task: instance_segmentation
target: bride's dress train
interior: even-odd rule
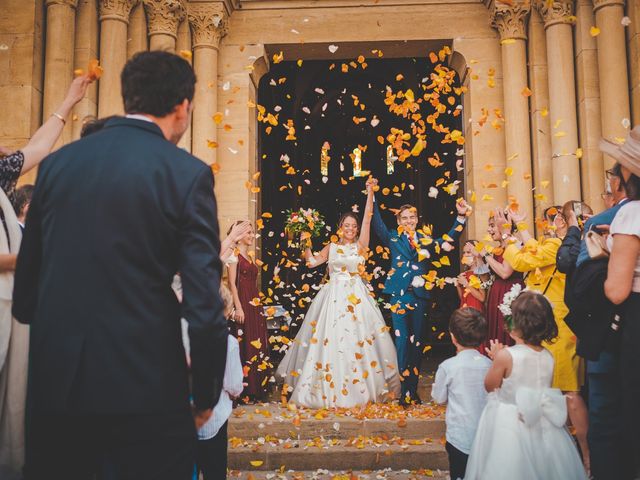
[[[400,390],[400,382],[396,364],[396,351],[380,311],[359,274],[359,270],[364,268],[364,259],[358,252],[357,244],[342,245],[331,244],[328,258],[329,280],[320,290],[310,306],[304,322],[277,370],[278,377],[285,377],[285,383],[293,388],[290,401],[295,404],[312,408],[351,407],[397,398]]]

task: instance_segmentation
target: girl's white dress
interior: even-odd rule
[[[351,407],[398,397],[400,385],[396,362],[396,350],[381,313],[359,273],[364,267],[365,260],[358,252],[357,244],[341,245],[331,243],[328,258],[329,280],[320,289],[308,310],[304,322],[276,372],[293,389],[290,399],[292,403],[311,408]]]
[[[551,388],[554,364],[552,354],[544,348],[539,353],[524,344],[506,348],[513,358],[512,373],[504,380],[501,389],[489,394],[487,404],[481,417],[468,461],[465,480],[582,480],[587,478],[576,447],[565,426],[567,415],[566,399],[560,390]]]

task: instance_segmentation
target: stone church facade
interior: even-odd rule
[[[223,229],[234,218],[257,217],[260,199],[244,185],[261,168],[258,150],[256,111],[258,84],[279,51],[289,60],[352,59],[378,48],[388,57],[414,57],[449,46],[453,53],[446,59],[468,91],[463,95],[465,192],[475,192],[477,213],[468,229],[471,236],[482,237],[487,211],[514,195],[532,219],[545,206],[581,198],[598,210],[602,208],[605,171],[612,163],[597,148],[600,137],[624,138],[630,126],[640,122],[640,0],[131,0],[0,0],[0,103],[5,107],[0,120],[0,144],[18,149],[61,102],[76,69],[85,68],[91,58],[99,58],[105,74],[76,108],[60,142],[78,139],[83,117],[123,113],[118,76],[127,59],[137,52],[153,48],[188,53],[198,78],[195,107],[191,127],[180,144],[207,163],[217,163],[220,168],[215,180]],[[219,111],[225,119],[218,124],[211,119]]]

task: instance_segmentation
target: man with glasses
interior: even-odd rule
[[[390,295],[392,318],[399,373],[404,377],[401,394],[401,404],[408,405],[422,402],[417,394],[419,371],[423,347],[422,343],[423,327],[431,292],[425,288],[425,278],[430,270],[434,269],[430,259],[437,245],[447,251],[455,246],[466,222],[466,215],[471,210],[463,198],[456,201],[457,217],[447,235],[437,239],[431,239],[429,232],[417,228],[419,220],[417,209],[411,205],[402,205],[396,213],[397,228],[388,228],[383,222],[377,202],[375,204],[372,225],[382,244],[389,248],[391,263],[383,292]],[[371,182],[377,186],[377,180],[371,178],[367,183]],[[442,247],[448,241],[449,247]]]

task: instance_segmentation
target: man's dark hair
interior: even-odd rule
[[[555,339],[558,335],[558,329],[555,320],[552,306],[548,299],[543,295],[537,292],[531,291],[524,291],[512,302],[511,306],[513,326],[513,330],[517,331],[519,335],[525,343],[538,346],[545,341],[549,342]]]
[[[85,118],[83,124],[80,135],[81,138],[87,137],[86,136],[97,132],[103,129],[107,122],[112,119],[119,116],[111,116],[102,118],[98,118],[91,116]]]
[[[194,96],[196,79],[191,65],[184,59],[177,55],[162,51],[149,51],[136,54],[126,63],[121,75],[122,94],[124,103],[124,109],[127,114],[147,114],[159,117],[163,117],[171,113],[177,105],[181,104],[186,99],[192,101]]]
[[[22,214],[24,209],[31,201],[32,195],[33,195],[34,185],[28,184],[20,187],[16,189],[15,196],[15,202],[14,206],[16,214],[19,218]]]
[[[486,338],[488,331],[488,325],[486,320],[482,313],[474,308],[464,307],[454,311],[449,321],[449,330],[454,335],[456,340],[461,346],[468,347],[478,347]]]
[[[416,214],[417,217],[417,211],[416,207],[410,204],[404,204],[399,207],[399,208],[396,214],[397,219],[400,219],[401,214],[406,210],[413,210]]]

